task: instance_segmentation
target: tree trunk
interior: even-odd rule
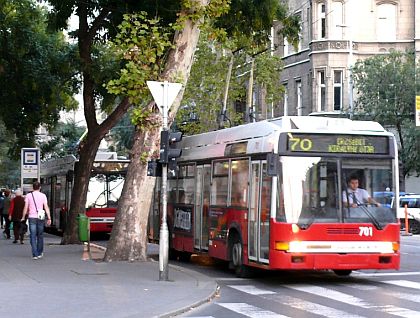
[[[147,177],[147,162],[141,159],[148,153],[148,157],[159,149],[160,128],[146,131],[137,129],[135,133],[135,138],[132,150],[132,155],[121,197],[111,236],[104,259],[106,261],[125,261],[146,260],[147,227],[148,218],[155,182],[154,178]],[[175,48],[170,51],[162,78],[169,81],[173,81],[177,78],[182,78],[184,82],[183,88],[176,99],[170,110],[170,123],[173,120],[179,107],[192,64],[195,49],[198,42],[200,31],[198,27],[201,21],[193,21],[187,18],[184,22],[183,29],[175,34],[174,43]],[[208,0],[197,0],[197,5],[207,6]],[[181,12],[181,16],[186,14],[189,12]]]
[[[128,169],[126,178],[119,202],[118,213],[113,226],[112,233],[104,259],[106,261],[118,260],[139,261],[145,261],[147,258],[147,229],[149,210],[152,200],[155,183],[155,177],[147,177],[147,165],[141,159],[143,151],[148,150],[153,153],[159,146],[154,144],[159,138],[160,128],[156,128],[143,132],[136,129],[132,151],[132,158]]]
[[[102,139],[89,137],[84,143],[80,151],[80,156],[75,168],[75,175],[71,197],[70,211],[69,212],[65,231],[62,240],[62,244],[74,244],[79,242],[78,235],[78,231],[77,214],[85,212],[85,205],[89,182],[92,166],[95,158],[96,152]]]

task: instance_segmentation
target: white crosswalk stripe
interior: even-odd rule
[[[256,287],[252,285],[227,285],[228,287],[253,295],[257,295],[272,294],[276,294],[276,292],[261,289]]]
[[[267,310],[245,303],[218,303],[217,305],[221,306],[232,311],[247,316],[245,317],[254,318],[291,318],[268,310]]]
[[[349,318],[362,318],[367,316],[362,316],[354,314],[327,306],[303,300],[304,299],[287,296],[281,295],[277,295],[273,296],[269,295],[264,297],[262,297],[268,300],[275,301],[279,303],[287,305],[296,309],[302,310],[311,313],[330,318],[340,318],[344,317]]]
[[[407,280],[394,280],[374,281],[368,282],[363,280],[359,283],[350,281],[330,284],[329,287],[305,284],[283,284],[277,287],[290,289],[304,294],[295,295],[291,296],[284,292],[271,290],[258,287],[254,285],[225,285],[228,287],[253,296],[256,296],[272,303],[276,303],[285,308],[289,308],[287,312],[290,316],[290,310],[294,309],[322,317],[335,318],[365,318],[371,316],[372,312],[374,311],[406,318],[416,318],[420,317],[420,311],[415,310],[420,302],[420,293],[410,292],[403,292],[392,290],[382,283],[409,289],[420,290],[420,283]],[[288,316],[282,315],[273,311],[242,302],[231,302],[227,303],[217,303],[217,305],[236,313],[251,318],[287,318]],[[408,308],[401,307],[391,304],[387,301],[374,301],[362,298],[362,295],[375,295],[381,295],[386,299],[401,300]],[[305,299],[304,293],[327,299],[330,301],[326,304],[318,303],[312,297],[311,301]],[[365,309],[366,313],[349,309],[349,307],[339,308],[334,308],[337,304],[336,302]],[[212,316],[197,316],[189,318],[216,318]],[[373,299],[380,299],[377,296]],[[338,287],[341,291],[337,291]]]
[[[362,308],[370,309],[387,313],[406,318],[415,318],[420,317],[420,312],[396,306],[390,305],[386,305],[382,306],[374,305],[364,300],[354,296],[341,292],[322,287],[315,286],[301,285],[288,285],[285,287],[295,290],[312,294],[321,297],[325,297],[330,299],[336,301],[348,304],[354,306],[358,306]]]
[[[402,287],[416,289],[420,289],[420,283],[406,280],[390,280],[386,281],[382,281],[382,283],[384,283],[396,285]]]

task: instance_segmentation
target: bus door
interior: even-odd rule
[[[194,216],[194,248],[198,250],[208,250],[209,234],[209,221],[208,216],[210,197],[210,187],[211,169],[211,165],[200,165],[196,167],[196,186]]]
[[[266,160],[262,161],[252,161],[251,167],[250,200],[250,205],[248,219],[248,255],[249,259],[255,261],[263,263],[268,263],[269,253],[269,225],[270,217],[271,195],[271,178],[266,174],[267,166]]]

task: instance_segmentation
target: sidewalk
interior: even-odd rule
[[[34,317],[119,317],[129,318],[152,317],[169,317],[205,302],[214,295],[217,286],[214,280],[199,273],[170,265],[169,270],[169,281],[158,281],[159,273],[158,262],[154,261],[138,263],[116,262],[107,263],[82,260],[83,252],[83,245],[59,245],[60,238],[45,233],[44,259],[32,260],[29,241],[25,239],[25,244],[12,244],[12,240],[0,239],[0,317],[12,316],[33,318]],[[102,252],[94,247],[92,252],[95,257]]]

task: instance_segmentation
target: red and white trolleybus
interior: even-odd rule
[[[118,159],[116,152],[98,152],[95,158],[89,182],[86,204],[86,214],[90,219],[90,231],[93,233],[106,233],[111,231],[115,216],[118,200],[121,194],[129,161],[125,159]],[[62,158],[52,159],[41,163],[41,175],[42,191],[47,195],[50,206],[52,222],[51,227],[58,231],[64,231],[67,221],[73,183],[73,178],[74,168],[78,161],[72,154]]]
[[[355,207],[347,207],[348,198],[347,179],[356,176],[359,180],[359,185],[371,194],[389,189],[398,195],[398,162],[396,142],[393,135],[376,122],[343,119],[299,116],[258,122],[184,138],[179,145],[182,149],[177,176],[168,180],[168,221],[171,234],[170,248],[186,259],[193,253],[208,253],[209,256],[229,261],[239,275],[245,275],[250,266],[268,269],[291,269],[332,270],[339,275],[347,275],[358,269],[398,269],[400,261],[399,244],[400,227],[396,215],[395,207],[360,204]],[[159,224],[159,201],[150,215],[150,228],[156,235]]]

